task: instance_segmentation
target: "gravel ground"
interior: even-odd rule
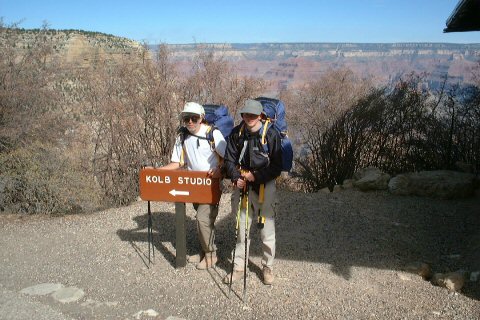
[[[174,204],[153,202],[155,261],[149,268],[147,234],[147,203],[139,201],[130,206],[112,209],[87,215],[72,215],[60,217],[0,215],[0,318],[5,319],[301,319],[480,319],[480,282],[467,282],[461,293],[452,293],[404,270],[412,262],[427,262],[435,273],[459,270],[480,271],[480,197],[462,200],[436,200],[414,197],[392,196],[385,192],[363,193],[352,189],[337,193],[302,194],[284,191],[279,192],[280,203],[277,212],[277,257],[274,272],[276,278],[273,286],[264,286],[261,281],[260,260],[261,254],[258,231],[252,226],[252,255],[249,267],[246,304],[242,300],[244,282],[235,283],[231,294],[221,280],[230,268],[227,259],[234,242],[234,218],[229,212],[229,194],[222,196],[220,215],[217,221],[217,243],[221,260],[216,269],[197,271],[191,263],[180,269],[175,268],[175,215]],[[26,288],[48,283],[83,289],[84,295],[77,301],[62,303],[49,294],[29,295],[19,292]],[[187,204],[187,252],[192,255],[198,250],[193,209]],[[150,315],[141,312],[150,310]]]

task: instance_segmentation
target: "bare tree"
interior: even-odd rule
[[[223,104],[228,106],[231,114],[235,115],[246,99],[258,96],[265,88],[265,82],[261,79],[252,78],[250,77],[244,78],[238,77],[234,69],[224,58],[221,52],[217,54],[207,46],[199,46],[200,48],[193,64],[192,74],[186,78],[183,83],[182,90],[183,101],[196,101],[202,104],[210,103],[217,104]]]
[[[0,209],[14,212],[33,213],[61,213],[93,210],[98,207],[98,191],[93,180],[85,174],[71,150],[73,134],[75,130],[74,119],[71,115],[65,93],[57,87],[67,78],[61,65],[56,64],[53,55],[53,44],[46,24],[37,32],[27,32],[14,26],[5,27],[2,21],[0,28],[0,110],[0,187],[2,195],[0,199]],[[19,37],[25,40],[18,41]]]
[[[352,177],[356,170],[369,166],[375,166],[391,174],[424,170],[453,168],[456,161],[462,160],[474,165],[477,169],[480,161],[478,154],[479,147],[478,88],[472,89],[468,100],[457,91],[451,92],[444,98],[432,98],[431,93],[422,90],[421,77],[412,74],[408,79],[399,81],[392,89],[376,89],[354,103],[336,118],[326,130],[312,126],[305,131],[307,152],[298,160],[301,175],[305,182],[307,191],[314,191],[327,186],[332,189],[335,184],[341,184],[344,179]]]
[[[178,123],[178,103],[176,95],[177,77],[172,64],[169,61],[167,47],[161,46],[157,56],[151,59],[142,59],[125,61],[119,64],[109,65],[104,65],[91,71],[86,83],[84,94],[89,106],[91,128],[94,135],[94,155],[93,159],[95,176],[106,193],[107,198],[115,204],[125,204],[136,198],[138,194],[138,173],[142,165],[155,163],[162,164],[166,163],[169,159]]]
[[[52,89],[52,85],[56,80],[57,75],[52,65],[47,62],[52,53],[49,38],[45,36],[47,29],[43,28],[37,33],[32,35],[26,49],[18,48],[16,40],[20,31],[15,28],[0,26],[1,47],[0,52],[0,152],[4,151],[39,140],[46,142],[54,142],[61,138],[66,126],[66,121],[61,112],[61,94]]]

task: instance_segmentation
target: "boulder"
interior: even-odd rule
[[[452,272],[448,273],[436,273],[432,278],[432,283],[435,285],[446,288],[450,291],[455,292],[460,291],[463,286],[464,286],[465,280],[463,273],[459,272]]]
[[[346,179],[344,180],[342,185],[343,189],[349,189],[353,188],[353,184],[355,180],[353,179]]]
[[[415,173],[400,174],[390,180],[388,184],[389,192],[396,195],[411,195],[426,196],[436,198],[448,199],[453,198],[461,198],[468,197],[474,194],[475,188],[475,176],[472,174],[446,170],[439,170],[435,171],[423,171]]]
[[[423,279],[427,279],[431,278],[432,274],[432,271],[430,265],[426,263],[422,262],[413,262],[411,263],[405,267],[405,271],[421,276]]]
[[[374,190],[386,190],[388,187],[388,182],[390,179],[390,175],[382,172],[377,168],[373,167],[369,167],[358,170],[354,175],[355,182],[354,180],[353,186],[363,191]]]
[[[455,164],[456,169],[461,172],[468,173],[472,173],[474,172],[474,168],[473,165],[461,161],[457,161]]]

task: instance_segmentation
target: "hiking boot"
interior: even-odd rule
[[[196,268],[199,270],[205,270],[215,266],[216,262],[217,264],[217,259],[216,252],[208,252],[210,253],[205,253],[205,255],[201,261],[196,265]]]
[[[273,270],[268,267],[264,266],[263,269],[263,283],[266,285],[272,285],[272,284],[274,280],[274,276],[272,271]]]
[[[204,253],[202,252],[191,256],[187,256],[187,261],[190,263],[197,264],[203,259],[204,255]]]
[[[223,281],[225,284],[229,284],[230,283],[230,279],[232,276],[232,283],[239,280],[243,278],[244,274],[244,272],[243,270],[239,271],[240,270],[234,270],[233,273],[233,277],[231,273],[227,274],[223,279]]]

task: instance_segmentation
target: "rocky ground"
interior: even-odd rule
[[[277,277],[273,286],[264,286],[261,281],[259,236],[256,227],[252,228],[252,255],[248,274],[247,301],[243,302],[243,283],[234,283],[232,292],[220,281],[229,269],[227,258],[234,242],[234,218],[229,212],[229,194],[222,198],[220,215],[217,221],[217,242],[221,261],[215,269],[197,271],[191,263],[184,268],[175,269],[175,212],[173,203],[153,203],[155,259],[153,266],[148,264],[147,222],[147,204],[141,201],[127,207],[112,209],[87,215],[72,215],[60,217],[0,215],[0,319],[305,319],[480,319],[480,281],[468,281],[480,268],[480,197],[461,200],[441,200],[404,196],[393,196],[385,192],[364,192],[349,190],[336,193],[303,194],[283,191],[279,192],[280,203],[277,212],[277,257],[274,272]],[[409,271],[409,265],[421,263],[428,263],[434,273],[462,270],[467,280],[460,292],[454,293],[438,286]],[[187,205],[187,249],[191,255],[197,250],[193,209]]]

